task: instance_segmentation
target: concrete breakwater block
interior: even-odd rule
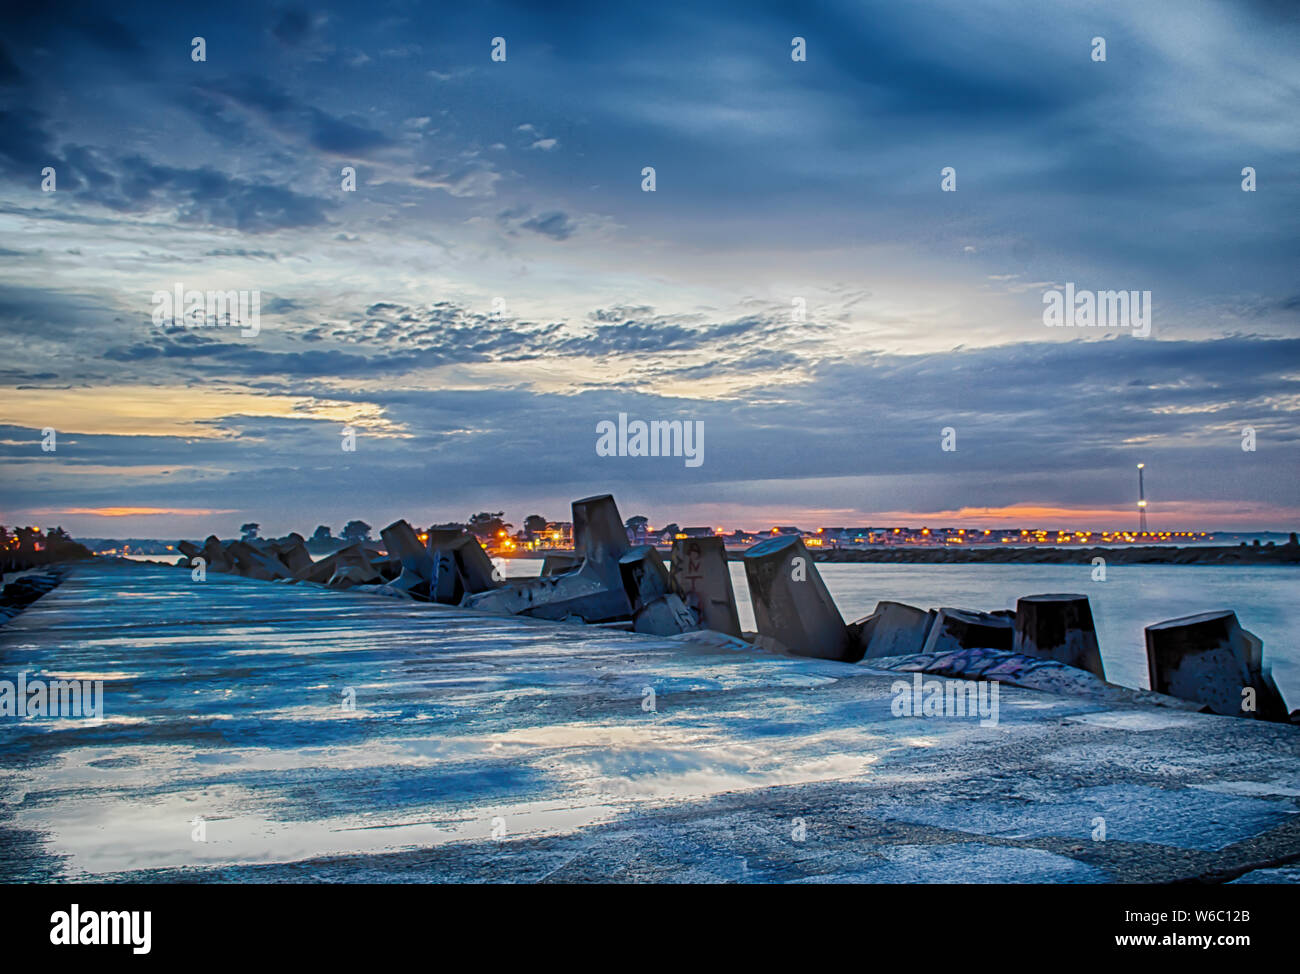
[[[263,551],[244,541],[232,541],[226,548],[227,555],[233,561],[235,573],[245,577],[269,581],[293,576],[275,554]]]
[[[937,614],[934,610],[925,610],[895,601],[879,601],[873,614],[849,625],[850,638],[857,643],[865,658],[876,658],[902,656],[921,652]]]
[[[338,552],[336,551],[321,559],[313,562],[294,573],[297,580],[325,585],[333,575],[337,564]]]
[[[542,619],[583,621],[589,623],[621,621],[631,618],[632,608],[620,583],[617,588],[609,588],[604,578],[589,569],[586,561],[581,568],[560,575],[512,580],[490,591],[466,595],[459,604],[463,607],[504,615],[520,614]]]
[[[625,592],[633,608],[633,631],[656,635],[669,636],[698,629],[699,625],[695,615],[672,589],[669,573],[657,549],[652,546],[641,546],[632,549],[620,559],[619,566]]]
[[[428,545],[429,563],[430,593],[432,600],[444,604],[459,605],[467,595],[490,591],[498,586],[492,561],[475,536],[467,532],[439,530],[430,532]]]
[[[613,582],[619,579],[618,562],[630,549],[626,531],[612,495],[604,494],[581,499],[572,503],[574,554]]]
[[[723,539],[716,537],[676,539],[672,547],[670,576],[672,591],[680,597],[685,606],[694,612],[702,628],[739,637],[741,632],[736,602]]]
[[[181,540],[176,543],[177,550],[179,550],[185,558],[184,564],[188,566],[192,564],[193,559],[199,557],[203,557],[203,548],[187,540]]]
[[[997,649],[1011,651],[1013,646],[1013,622],[1008,615],[952,608],[940,608],[932,625],[922,652],[927,653],[936,653],[975,648]]]
[[[458,605],[465,596],[464,583],[453,551],[447,548],[440,547],[431,550],[430,599],[435,602],[448,605]]]
[[[325,561],[332,561],[333,571],[326,584],[333,588],[350,588],[360,585],[373,584],[383,581],[383,576],[370,560],[369,553],[361,543],[355,543],[341,549]]]
[[[445,550],[450,550],[454,557],[466,591],[472,593],[487,591],[499,585],[491,558],[474,535],[465,533],[447,545]]]
[[[279,559],[296,579],[298,573],[313,565],[313,561],[302,536],[295,532],[290,534],[276,546],[276,553]]]
[[[1152,690],[1204,704],[1215,714],[1279,721],[1288,721],[1286,707],[1268,668],[1263,665],[1262,640],[1240,626],[1235,611],[1223,610],[1196,614],[1154,624],[1145,628],[1149,678]]]
[[[782,536],[761,542],[746,552],[743,558],[759,635],[767,643],[775,642],[796,655],[851,662],[860,659],[860,647],[851,642],[843,619],[801,539],[794,536]]]
[[[501,614],[521,614],[553,620],[581,620],[589,623],[623,621],[631,618],[633,609],[624,587],[619,561],[630,550],[625,530],[612,496],[604,494],[573,501],[572,508],[575,554],[583,560],[578,568],[561,574],[509,581],[489,591],[466,595],[459,604],[465,607]]]
[[[396,558],[401,566],[400,574],[386,586],[395,592],[407,593],[414,598],[425,600],[430,599],[430,588],[434,567],[434,560],[425,544],[421,543],[417,534],[407,521],[400,519],[381,530],[381,536],[390,558]]]
[[[545,555],[540,575],[544,577],[563,573],[574,569],[580,566],[583,559],[575,554],[565,553],[550,553]]]
[[[1055,660],[1087,671],[1103,679],[1105,675],[1093,618],[1087,596],[1076,594],[1041,594],[1018,599],[1014,623],[1013,650],[1018,653]]]
[[[234,571],[234,564],[220,540],[214,535],[210,535],[205,540],[202,550],[202,555],[206,562],[206,569],[210,571],[230,573]]]
[[[661,636],[673,636],[695,631],[700,628],[695,615],[675,593],[668,592],[635,610],[633,614],[633,628],[635,632]]]
[[[619,559],[619,566],[621,581],[634,611],[669,593],[672,587],[668,571],[655,548],[647,545],[631,549]]]

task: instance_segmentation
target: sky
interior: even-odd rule
[[[1136,464],[1144,463],[1151,526],[1161,530],[1294,530],[1300,522],[1300,8],[1281,2],[1020,3],[444,4],[373,1],[354,4],[55,4],[6,9],[0,40],[0,524],[57,524],[82,537],[231,536],[247,520],[273,535],[361,518],[373,525],[463,520],[482,510],[567,520],[572,499],[611,491],[624,517],[722,527],[889,525],[1135,528]],[[1150,327],[1046,327],[1044,293],[1074,290],[1150,292]],[[703,458],[599,455],[597,426],[620,417],[702,427]],[[257,292],[257,329],[157,323],[155,294],[181,290]]]

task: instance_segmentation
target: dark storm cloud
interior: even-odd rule
[[[519,225],[524,228],[556,240],[565,240],[572,236],[576,229],[574,224],[565,213],[553,211],[527,219]]]
[[[340,155],[363,156],[372,151],[392,144],[392,140],[378,131],[345,119],[337,118],[313,109],[310,113],[311,121],[311,144],[322,151]]]
[[[272,33],[278,41],[289,46],[299,45],[309,38],[313,30],[313,20],[311,14],[303,8],[290,7],[282,13],[272,29]]]
[[[47,119],[39,112],[26,110],[0,112],[0,170],[33,186],[39,183],[42,168],[53,166],[60,191],[72,191],[79,199],[121,212],[141,212],[161,208],[174,208],[180,222],[224,226],[255,233],[278,229],[316,226],[326,222],[326,211],[336,204],[271,183],[234,177],[212,167],[185,168],[158,164],[138,154],[109,158],[85,146],[67,145],[55,150]]]
[[[547,358],[578,359],[708,351],[714,357],[745,351],[739,362],[733,361],[729,371],[751,366],[756,342],[785,345],[781,323],[753,316],[733,322],[694,325],[629,321],[571,329],[559,323],[501,322],[448,303],[419,308],[380,302],[367,308],[365,316],[342,323],[317,325],[295,340],[332,343],[335,348],[300,351],[225,339],[217,330],[156,330],[148,340],[108,348],[102,355],[112,362],[181,361],[229,379],[275,376],[380,376],[445,365],[493,362],[522,362]],[[298,310],[296,302],[264,306],[265,313]],[[672,374],[674,370],[660,368],[661,374]]]
[[[205,122],[216,118],[229,137],[243,140],[256,138],[238,119],[231,116],[228,109],[235,106],[255,113],[263,122],[287,137],[305,139],[310,146],[326,153],[365,158],[395,143],[392,138],[368,125],[359,117],[340,117],[293,95],[263,75],[244,74],[194,86],[179,99],[179,103]]]
[[[4,44],[0,42],[0,86],[6,86],[18,84],[23,78],[23,74],[10,56],[8,51]]]
[[[224,226],[252,233],[260,233],[279,229],[317,226],[327,222],[326,211],[334,205],[328,201],[300,194],[284,187],[230,177],[214,168],[183,169],[154,164],[142,157],[136,156],[123,160],[123,171],[108,189],[97,192],[93,187],[87,192],[104,205],[116,210],[139,211],[167,205],[176,205],[180,222]]]

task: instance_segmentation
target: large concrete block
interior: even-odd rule
[[[202,554],[206,561],[206,570],[220,572],[231,572],[235,570],[233,561],[227,552],[225,547],[216,536],[210,535],[205,539]]]
[[[540,575],[544,577],[563,573],[574,569],[580,566],[583,559],[574,553],[553,553],[545,554]]]
[[[695,615],[671,589],[670,576],[661,556],[654,546],[639,546],[632,549],[620,559],[619,565],[625,591],[633,609],[633,629],[638,632],[656,635],[669,636],[697,630],[699,626]]]
[[[185,556],[184,564],[190,564],[194,558],[203,556],[203,550],[200,546],[186,540],[182,540],[177,542],[176,548]]]
[[[796,536],[781,536],[759,543],[744,554],[744,563],[759,635],[782,645],[790,652],[797,655],[853,662],[860,657],[859,647],[850,642],[844,622],[801,539]]]
[[[404,570],[408,570],[427,579],[432,575],[432,559],[426,545],[420,542],[418,535],[406,520],[400,519],[381,530],[381,536],[388,555],[399,560]]]
[[[928,653],[947,652],[962,649],[985,648],[1011,651],[1015,632],[1012,619],[1005,615],[951,608],[940,608],[932,625],[922,652]]]
[[[435,601],[444,604],[459,604],[466,595],[488,591],[497,587],[499,583],[491,560],[474,535],[459,531],[439,530],[430,532],[428,547],[431,598]]]
[[[521,614],[554,620],[579,619],[589,623],[628,620],[632,614],[632,606],[624,589],[618,560],[629,551],[625,530],[611,495],[600,495],[576,501],[572,504],[576,553],[583,557],[581,567],[563,574],[508,581],[491,590],[468,594],[461,602],[463,606],[501,614]]]
[[[670,578],[673,590],[696,615],[702,628],[739,637],[741,630],[724,541],[717,537],[676,539],[672,545]]]
[[[659,553],[653,546],[641,546],[631,549],[619,559],[619,567],[622,584],[634,611],[668,594],[671,589],[669,574]]]
[[[474,535],[466,533],[449,544],[462,577],[462,583],[467,593],[476,593],[488,591],[499,586],[500,580],[491,559]]]
[[[313,561],[302,536],[296,533],[290,533],[276,548],[276,553],[280,561],[295,578],[311,565]]]
[[[1205,704],[1216,714],[1282,721],[1287,720],[1286,707],[1268,669],[1263,665],[1261,640],[1241,627],[1234,611],[1224,610],[1207,612],[1157,623],[1145,629],[1149,676],[1152,690]],[[1254,696],[1255,710],[1243,710],[1244,702]]]
[[[621,584],[618,562],[630,549],[625,528],[612,495],[604,494],[573,501],[572,516],[575,555],[583,558],[585,567],[605,580],[610,587]]]
[[[334,588],[349,588],[361,585],[383,582],[383,575],[372,565],[368,552],[361,543],[355,543],[341,549],[332,556],[334,571],[326,584]]]
[[[636,632],[661,636],[672,636],[700,629],[694,614],[675,593],[667,592],[653,600],[643,604],[633,611],[633,628]]]
[[[431,553],[430,597],[433,602],[449,605],[457,605],[464,597],[464,586],[454,553],[449,548],[434,548]]]
[[[233,541],[226,547],[226,553],[233,562],[237,573],[244,577],[267,581],[292,577],[291,573],[275,555],[261,550],[243,541]]]
[[[416,599],[427,600],[431,597],[430,586],[434,571],[434,558],[408,522],[402,518],[381,530],[381,536],[390,559],[396,559],[401,568],[399,574],[386,587],[407,594]]]
[[[337,564],[338,550],[301,568],[294,573],[297,580],[321,584],[326,584],[333,575]]]
[[[878,603],[873,614],[849,625],[851,637],[858,642],[866,659],[908,655],[922,652],[937,613],[933,610],[925,610],[902,603],[882,600]]]
[[[465,596],[460,604],[465,607],[500,614],[519,614],[551,620],[579,620],[589,623],[611,622],[629,619],[633,611],[621,584],[610,588],[605,577],[589,569],[589,563],[585,561],[579,569],[560,575],[512,580],[495,589]]]
[[[1105,674],[1088,596],[1075,594],[1044,594],[1022,597],[1017,602],[1014,626],[1013,648],[1015,652],[1057,661],[1088,671],[1104,680]]]

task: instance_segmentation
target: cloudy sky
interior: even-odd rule
[[[1134,525],[1135,463],[1146,462],[1153,527],[1293,530],[1300,521],[1300,56],[1300,18],[1285,2],[672,4],[435,4],[370,0],[325,8],[242,3],[43,5],[8,13],[0,41],[0,523],[60,524],[82,536],[230,535],[247,519],[273,534],[361,517],[373,524],[457,520],[483,509],[566,518],[571,498],[612,490],[624,515],[719,526],[963,523],[1078,528]],[[1152,331],[1045,327],[1043,293],[1069,283],[1080,289],[1151,291]],[[703,422],[705,460],[597,456],[597,422],[630,418]],[[259,291],[260,332],[155,325],[152,294],[175,289]],[[792,37],[805,38],[806,61],[792,60]],[[943,168],[955,170],[956,192],[941,191]],[[1242,191],[1245,166],[1256,170],[1256,192]]]

